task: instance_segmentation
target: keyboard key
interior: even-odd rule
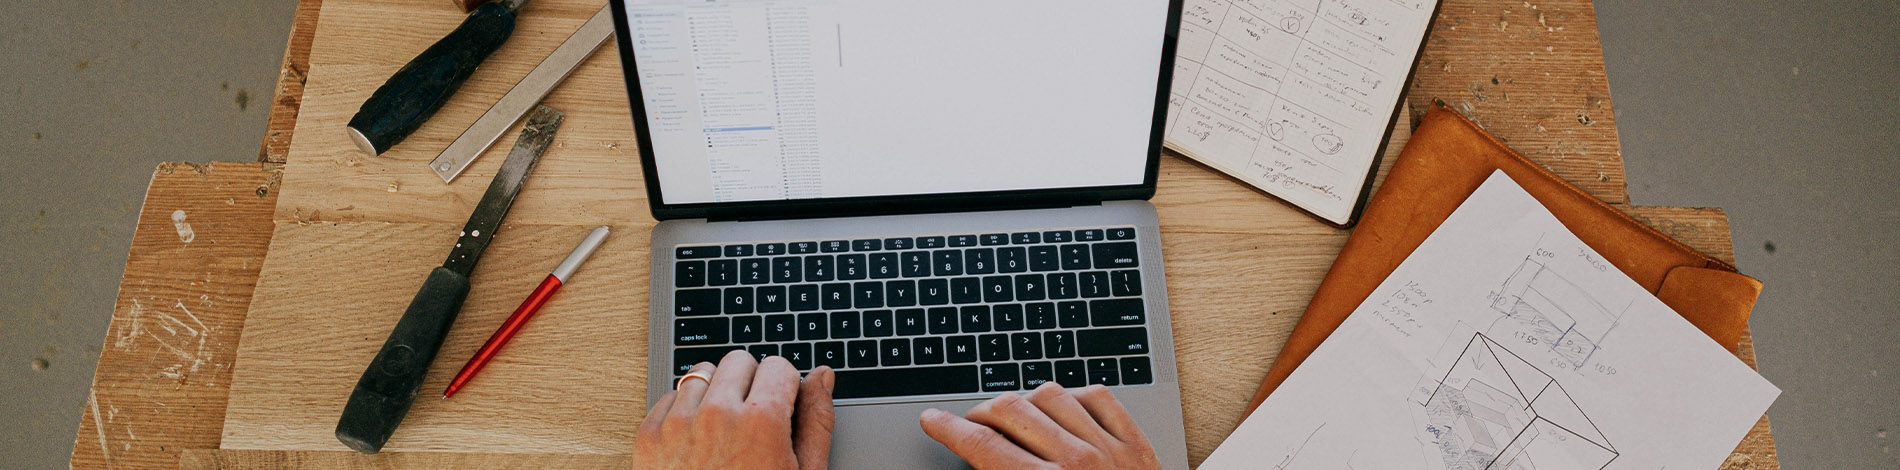
[[[830,337],[836,339],[849,339],[859,337],[860,333],[859,314],[856,312],[834,312],[830,314]]]
[[[761,342],[763,333],[762,317],[756,316],[744,316],[732,319],[732,325],[731,342],[736,343],[744,343]]]
[[[1025,306],[1026,310],[1025,317],[1027,328],[1033,330],[1048,329],[1057,327],[1055,308],[1055,304],[1051,303],[1044,302],[1040,303],[1032,303]]]
[[[730,345],[724,346],[686,348],[677,348],[673,350],[673,368],[675,376],[681,376],[690,370],[693,366],[703,362],[711,363],[716,365],[729,352],[735,350],[744,350],[743,346]]]
[[[1141,280],[1139,270],[1125,270],[1123,271],[1116,271],[1109,273],[1111,280],[1110,284],[1112,293],[1116,296],[1137,296],[1142,294]]]
[[[980,236],[981,244],[985,246],[1005,245],[1009,243],[1010,238],[1009,234],[995,233],[993,234],[985,234]]]
[[[969,393],[979,392],[978,366],[970,365],[921,367],[893,369],[843,370],[837,372],[832,398],[837,399]]]
[[[1068,388],[1078,388],[1088,385],[1084,361],[1078,360],[1054,362],[1055,379],[1059,385]]]
[[[1092,271],[1079,274],[1080,292],[1081,297],[1086,298],[1098,298],[1110,296],[1109,279],[1108,273],[1103,271]]]
[[[874,251],[878,251],[882,249],[882,242],[878,239],[862,239],[852,241],[852,250],[860,252]]]
[[[826,310],[840,310],[852,308],[852,299],[851,284],[845,283],[830,283],[821,286],[821,307]]]
[[[1063,270],[1083,270],[1091,268],[1090,259],[1091,248],[1086,244],[1070,244],[1068,245],[1063,245],[1060,250],[1061,264]]]
[[[942,236],[933,236],[929,237],[918,237],[916,240],[916,248],[930,249],[941,248],[946,247],[946,238]]]
[[[748,285],[765,284],[771,282],[771,264],[768,258],[750,258],[740,261],[740,265],[741,283]]]
[[[1043,232],[1042,237],[1044,243],[1067,243],[1071,241],[1072,232],[1064,230],[1060,231],[1047,231]]]
[[[1075,241],[1087,242],[1102,241],[1104,238],[1104,230],[1100,229],[1075,230]]]
[[[1052,365],[1050,362],[1043,361],[1039,362],[1026,362],[1020,364],[1024,389],[1030,390],[1040,386],[1045,383],[1053,381]]]
[[[880,362],[882,366],[900,366],[911,365],[911,350],[910,339],[885,339],[880,341],[879,352],[881,356]]]
[[[979,350],[981,359],[985,362],[1010,361],[1011,353],[1008,335],[1001,334],[978,335]]]
[[[738,263],[737,260],[712,260],[708,262],[708,272],[707,285],[712,286],[726,286],[737,285],[739,281]]]
[[[1152,382],[1152,373],[1149,367],[1149,359],[1145,357],[1126,357],[1120,359],[1121,382],[1125,385],[1147,384]]]
[[[829,241],[820,242],[820,251],[824,253],[829,253],[846,252],[850,250],[850,244],[848,241],[840,240],[833,240]]]
[[[1141,327],[1083,330],[1077,332],[1077,347],[1083,357],[1130,355],[1144,355],[1149,353],[1146,328]]]
[[[899,258],[897,253],[872,253],[869,257],[870,264],[869,275],[870,279],[887,279],[899,277],[900,273]]]
[[[762,243],[755,246],[755,252],[761,256],[775,256],[785,254],[787,246],[783,243]]]
[[[950,247],[973,247],[978,245],[978,238],[974,235],[958,235],[948,237]]]
[[[925,334],[927,330],[927,323],[924,309],[899,309],[894,312],[894,324],[897,336],[912,336]]]
[[[885,299],[884,290],[884,283],[879,281],[868,281],[866,282],[858,282],[853,284],[853,296],[855,308],[881,308]]]
[[[676,247],[675,258],[683,260],[688,259],[696,259],[715,258],[720,256],[721,252],[720,247],[716,246],[699,246],[685,247]]]
[[[1029,249],[1029,264],[1032,271],[1041,272],[1058,270],[1060,267],[1058,249],[1054,246],[1031,246]]]
[[[949,290],[948,281],[944,279],[925,279],[917,281],[918,291],[920,295],[919,302],[920,305],[944,305],[949,303]]]
[[[1087,365],[1089,384],[1114,385],[1119,385],[1119,369],[1114,358],[1106,358],[1104,359],[1093,359],[1087,360]]]
[[[942,337],[925,337],[912,340],[914,363],[918,365],[928,365],[941,364],[945,362],[944,346]]]
[[[772,282],[783,284],[803,282],[803,261],[800,257],[792,256],[773,258],[772,265]]]
[[[754,289],[750,287],[730,287],[722,290],[722,308],[725,314],[733,314],[752,313],[754,309]]]
[[[1077,280],[1077,273],[1062,272],[1048,274],[1047,278],[1048,288],[1048,297],[1055,300],[1072,299],[1078,297]]]
[[[922,277],[929,276],[931,271],[931,262],[929,252],[919,251],[911,251],[902,253],[900,257],[901,275],[907,278]]]
[[[897,238],[887,238],[883,240],[883,249],[888,250],[908,250],[913,248],[912,239],[907,237],[899,237]]]
[[[752,245],[746,244],[741,244],[739,245],[727,245],[723,247],[723,255],[726,257],[741,257],[752,256]]]
[[[762,361],[771,356],[775,356],[779,355],[779,345],[775,344],[760,344],[748,346],[746,349],[756,361]]]
[[[1018,369],[1015,364],[987,364],[982,366],[982,388],[984,392],[996,392],[1021,390],[1021,382]]]
[[[701,287],[705,285],[706,279],[706,261],[681,261],[676,263],[674,275],[675,287],[680,288]]]
[[[788,360],[797,370],[804,371],[809,370],[813,368],[813,352],[811,343],[792,343],[782,345],[780,355]]]
[[[989,306],[966,306],[961,308],[959,314],[961,328],[961,332],[970,333],[987,332],[991,330],[990,323],[991,312]]]
[[[720,289],[691,289],[674,291],[674,316],[693,316],[716,315],[720,313],[721,296]]]
[[[1033,244],[1042,243],[1041,234],[1036,232],[1020,232],[1011,234],[1011,241],[1015,244]]]
[[[955,276],[963,274],[963,269],[962,250],[956,250],[940,250],[932,252],[933,267],[935,276]]]
[[[885,337],[892,336],[894,333],[892,312],[887,310],[863,311],[862,325],[864,337]]]
[[[1052,331],[1044,333],[1045,357],[1052,358],[1066,358],[1075,356],[1074,336],[1076,332],[1070,331]]]
[[[1138,266],[1138,248],[1134,242],[1108,242],[1092,244],[1091,248],[1093,257],[1093,267],[1098,269],[1131,268]]]
[[[918,299],[916,282],[910,280],[886,281],[886,305],[890,307],[905,307],[918,305]]]
[[[1107,230],[1107,240],[1132,240],[1136,238],[1135,230],[1132,228],[1116,228]]]
[[[822,313],[809,313],[798,315],[796,327],[798,331],[798,340],[805,341],[827,339],[827,331],[828,319],[826,314]]]
[[[1023,308],[1022,304],[1001,304],[992,307],[993,316],[992,325],[995,331],[1018,331],[1024,329]]]
[[[1056,305],[1056,313],[1058,320],[1059,326],[1063,328],[1080,328],[1088,326],[1088,315],[1086,302],[1080,301],[1070,301],[1066,302],[1061,302]]]
[[[1089,309],[1091,316],[1091,324],[1095,326],[1116,326],[1139,325],[1145,323],[1145,314],[1143,300],[1138,298],[1095,300],[1090,302]]]
[[[789,311],[811,311],[820,309],[820,299],[819,286],[814,284],[804,284],[789,286]]]
[[[730,322],[728,317],[708,317],[704,318],[681,318],[675,320],[673,329],[674,345],[683,346],[722,344],[728,342]]]
[[[815,282],[832,281],[834,276],[835,257],[831,255],[816,255],[804,257],[804,276],[806,281]]]
[[[1046,297],[1044,281],[1044,276],[1040,274],[1022,274],[1014,276],[1015,290],[1015,299],[1021,301],[1029,301],[1044,300]]]
[[[776,285],[758,287],[756,293],[757,309],[758,313],[773,313],[787,311],[787,301],[786,286]]]
[[[1023,247],[1005,247],[996,249],[997,255],[998,272],[1005,273],[1019,273],[1028,271],[1027,250]]]
[[[837,280],[859,280],[866,279],[868,271],[866,265],[866,255],[861,253],[846,254],[837,255]]]
[[[965,250],[964,256],[965,264],[964,274],[975,275],[990,274],[995,272],[995,254],[993,249],[989,248],[976,248]]]
[[[929,333],[935,335],[952,334],[957,332],[957,309],[953,307],[940,307],[928,309],[927,316],[929,326]]]
[[[976,337],[966,335],[962,336],[954,336],[945,338],[947,358],[949,363],[972,363],[978,360]]]
[[[961,278],[956,278],[951,280],[951,299],[953,303],[960,304],[978,303],[982,300],[980,280],[974,277],[965,277]]]
[[[1013,351],[1012,358],[1016,360],[1026,360],[1041,359],[1043,354],[1042,335],[1037,333],[1013,333],[1010,339]]]
[[[833,342],[822,342],[814,344],[814,366],[827,366],[837,370],[846,366],[846,354],[844,342],[831,341]]]
[[[853,368],[876,367],[879,354],[876,340],[859,340],[846,343],[847,366]]]
[[[818,243],[814,242],[794,242],[788,244],[788,252],[791,254],[812,254],[818,252]]]
[[[787,314],[783,315],[769,315],[764,318],[765,341],[774,342],[782,342],[795,340],[797,335],[797,320],[795,315]]]
[[[996,303],[1012,301],[1014,296],[1013,280],[1011,276],[990,276],[982,278],[982,291],[985,302]]]

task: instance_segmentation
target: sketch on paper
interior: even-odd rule
[[[1540,247],[1525,259],[1490,300],[1490,307],[1501,315],[1486,331],[1497,338],[1506,338],[1548,348],[1566,361],[1572,369],[1581,369],[1600,348],[1602,343],[1615,328],[1622,314],[1622,309],[1612,311],[1583,288],[1551,270],[1546,264],[1537,260],[1540,254],[1554,254]]]
[[[1452,470],[1596,470],[1606,467],[1619,453],[1555,378],[1483,333],[1473,333],[1453,364],[1440,376],[1430,379],[1429,394],[1417,402],[1420,440],[1437,453],[1428,467]]]

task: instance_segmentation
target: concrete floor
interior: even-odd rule
[[[1900,229],[1900,82],[1900,42],[1890,32],[1900,21],[1900,4],[1889,0],[1799,2],[1694,0],[1674,2],[1607,2],[1597,6],[1633,198],[1639,204],[1723,207],[1731,216],[1741,269],[1768,282],[1753,320],[1763,373],[1786,391],[1770,413],[1786,468],[1900,468],[1892,434],[1900,430],[1900,288],[1900,252],[1890,235]],[[0,397],[0,468],[64,467],[109,318],[139,205],[153,167],[162,161],[253,160],[259,145],[294,2],[143,2],[83,0],[58,2],[13,2],[0,20],[0,196],[0,308]]]

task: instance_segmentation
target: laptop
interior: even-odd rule
[[[1146,199],[1154,195],[1181,0],[916,1],[912,0],[613,0],[619,48],[653,217],[660,221],[651,234],[649,401],[659,399],[695,362],[715,361],[731,350],[784,357],[803,371],[825,364],[836,369],[836,421],[830,467],[837,469],[962,468],[968,466],[921,431],[917,417],[927,407],[959,413],[1004,391],[1026,392],[1048,381],[1072,387],[1103,383],[1130,410],[1168,468],[1186,468],[1184,433],[1156,210]]]

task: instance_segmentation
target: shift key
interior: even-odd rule
[[[1145,327],[1135,327],[1131,328],[1120,328],[1077,331],[1077,347],[1083,357],[1133,355],[1146,355],[1149,351],[1147,333]]]

